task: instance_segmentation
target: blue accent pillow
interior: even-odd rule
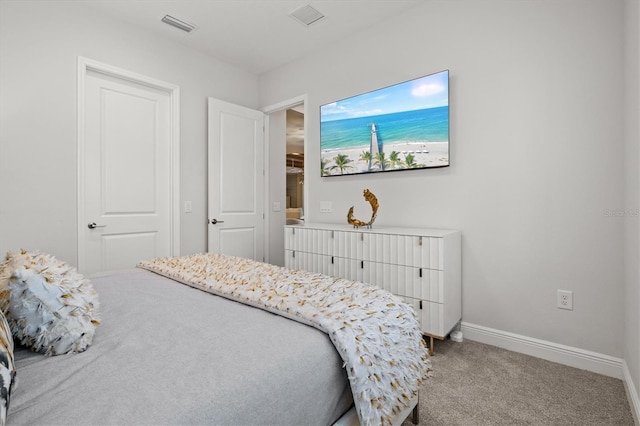
[[[79,274],[75,268],[51,255],[38,252],[27,252],[23,250],[19,253],[7,253],[7,262],[11,273],[8,280],[9,302],[5,314],[15,339],[32,350],[49,356],[84,351],[91,345],[96,328],[100,324],[98,296],[89,280]],[[0,299],[0,307],[6,303]]]

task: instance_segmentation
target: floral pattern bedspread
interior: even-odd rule
[[[199,254],[188,256],[161,258],[140,262],[139,267],[211,293],[269,311],[314,327],[328,334],[344,362],[361,425],[390,424],[401,411],[407,408],[430,370],[430,363],[419,325],[412,307],[402,302],[389,292],[367,284],[305,271],[292,270],[243,258],[213,254]]]

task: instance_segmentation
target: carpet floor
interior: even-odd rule
[[[609,377],[491,346],[467,340],[458,343],[448,340],[436,341],[435,355],[431,357],[433,375],[421,388],[419,409],[420,425],[430,426],[521,425],[625,425],[634,426],[634,422],[622,380]],[[406,420],[402,426],[411,426],[410,420]]]

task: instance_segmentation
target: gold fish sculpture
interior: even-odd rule
[[[354,206],[350,207],[347,216],[347,222],[352,225],[356,228],[362,227],[366,227],[370,229],[372,225],[376,218],[379,205],[377,198],[369,189],[365,189],[363,193],[365,200],[371,205],[372,209],[372,214],[370,220],[367,222],[362,221],[357,219],[353,217]]]

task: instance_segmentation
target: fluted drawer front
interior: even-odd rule
[[[318,252],[314,250],[314,234],[317,234],[318,231],[313,229],[305,229],[302,235],[302,242],[300,250],[306,253],[312,253],[317,254]]]
[[[378,234],[363,234],[363,259],[369,261],[426,268],[440,270],[444,270],[443,247],[443,238],[408,235]]]
[[[333,231],[327,230],[317,230],[316,239],[316,243],[317,251],[315,252],[325,255],[329,256],[333,254],[333,242],[332,244],[333,236]]]
[[[288,251],[298,250],[299,232],[301,231],[298,229],[289,227],[285,227],[285,235],[284,240],[285,250]],[[285,260],[286,263],[286,257]]]
[[[285,249],[284,264],[285,267],[289,269],[299,269],[295,263],[295,259],[293,257],[293,250],[291,250]]]
[[[444,305],[439,303],[424,301],[418,299],[405,297],[400,297],[400,299],[412,306],[418,318],[423,332],[430,335],[443,337],[447,334],[449,330],[445,330]]]
[[[295,269],[293,270],[301,269],[300,266],[300,252],[296,252],[295,250],[287,250],[289,249],[285,250],[285,267],[289,269]]]
[[[312,253],[303,253],[302,257],[304,264],[299,268],[311,272],[322,273],[328,275],[332,275],[331,262],[330,256],[320,255],[316,255]]]
[[[300,229],[299,232],[300,233],[299,240],[299,244],[298,251],[308,253],[312,253],[312,246],[313,232],[316,230],[310,229]]]
[[[293,250],[285,250],[285,267],[289,269],[300,270],[322,273],[328,275],[332,275],[331,260],[331,256],[325,256]]]
[[[305,228],[293,228],[286,228],[285,239],[285,245],[287,249],[340,257],[361,259],[367,261],[386,263],[440,270],[444,270],[443,243],[443,238],[407,235],[380,234]]]
[[[318,253],[324,255],[332,255],[331,236],[332,231],[326,230],[309,229],[305,235],[305,242],[304,251],[311,253]]]
[[[355,259],[349,259],[334,257],[334,274],[335,276],[355,281],[363,281],[363,271],[361,267],[359,262]]]
[[[422,324],[422,330],[426,333],[431,335],[443,337],[450,331],[445,329],[445,324],[444,305],[439,303],[424,301],[422,303],[422,309],[419,310],[420,323]]]
[[[340,231],[335,231],[332,238],[333,248],[332,254],[338,257],[345,258],[362,259],[362,241],[359,233]]]
[[[375,262],[363,262],[363,281],[376,285],[397,295],[442,303],[444,302],[444,272],[442,271]]]

